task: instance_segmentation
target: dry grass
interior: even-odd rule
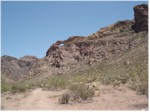
[[[49,89],[65,89],[67,86],[69,82],[68,81],[68,80],[63,77],[59,76],[55,76],[55,77],[50,78],[48,81],[44,82],[43,86]]]

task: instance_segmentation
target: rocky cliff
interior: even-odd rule
[[[37,59],[36,57],[26,57],[19,59],[7,56],[2,56],[1,61],[2,59],[2,73],[6,74],[7,77],[14,80],[23,80],[31,78],[29,77],[34,77],[34,78],[38,76],[38,79],[46,78],[52,75],[62,75],[71,74],[83,71],[98,63],[108,63],[112,60],[116,60],[121,57],[126,53],[129,51],[131,51],[139,46],[144,45],[144,53],[148,55],[147,53],[148,33],[148,6],[144,4],[140,5],[138,5],[134,7],[134,20],[130,20],[120,21],[116,22],[116,23],[104,28],[102,28],[98,31],[86,37],[82,36],[74,36],[70,37],[66,40],[62,41],[58,41],[51,46],[50,47],[47,51],[45,57],[41,59]],[[141,51],[139,50],[138,52],[142,52],[143,48]]]
[[[134,13],[135,19],[135,23],[134,27],[133,27],[136,32],[144,31],[148,31],[148,5],[144,4],[140,5],[138,5],[134,7],[134,9],[135,15]]]

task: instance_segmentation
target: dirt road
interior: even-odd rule
[[[23,93],[18,93],[13,95],[11,94],[2,94],[2,109],[7,110],[137,110],[148,109],[148,100],[146,96],[137,94],[136,92],[129,89],[125,87],[121,87],[117,89],[114,89],[110,86],[102,86],[101,85],[100,90],[96,91],[96,93],[93,99],[87,101],[77,102],[73,102],[75,103],[70,102],[69,104],[59,104],[58,101],[59,96],[62,94],[67,90],[55,91],[51,91],[43,90],[40,88],[38,88],[29,92]]]

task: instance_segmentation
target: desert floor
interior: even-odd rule
[[[102,84],[98,90],[96,90],[95,95],[92,99],[88,99],[87,101],[70,102],[67,104],[59,104],[58,100],[63,93],[67,91],[67,90],[52,91],[44,90],[40,88],[37,88],[33,90],[23,93],[19,93],[13,94],[9,93],[5,93],[1,95],[2,99],[2,110],[148,110],[148,99],[145,95],[141,95],[136,92],[137,91],[132,91],[132,90],[124,86],[120,86],[119,88],[114,88],[111,86],[104,86]]]

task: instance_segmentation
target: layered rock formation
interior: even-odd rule
[[[147,35],[148,25],[148,9],[147,5],[139,5],[134,7],[135,15],[135,20],[118,21],[118,22],[107,27],[103,28],[102,28],[98,31],[86,37],[80,36],[74,36],[70,37],[66,40],[62,41],[58,41],[51,46],[47,51],[45,57],[41,59],[38,59],[34,57],[26,57],[19,59],[14,58],[6,56],[2,57],[2,72],[14,80],[25,79],[34,76],[38,76],[38,78],[48,77],[52,75],[58,75],[71,74],[75,72],[85,71],[88,67],[92,66],[96,63],[106,63],[110,60],[114,60],[120,57],[125,53],[139,46],[143,43],[147,45],[147,41],[148,33]],[[137,38],[139,37],[143,37],[141,39]]]

